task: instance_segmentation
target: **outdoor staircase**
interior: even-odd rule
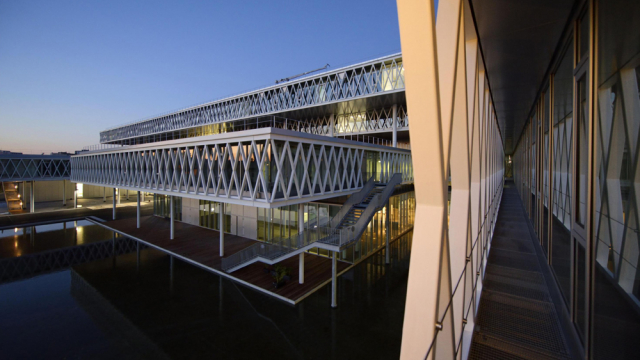
[[[327,226],[306,230],[290,238],[278,238],[269,243],[257,243],[227,257],[222,259],[221,267],[225,271],[230,273],[256,262],[262,262],[268,264],[274,264],[304,252],[315,247],[333,251],[339,251],[351,245],[358,240],[377,211],[384,207],[394,192],[396,186],[402,184],[402,177],[400,173],[395,173],[387,183],[375,183],[372,177],[363,187],[360,192],[354,194],[347,200],[338,213],[332,218]]]
[[[7,206],[7,210],[12,214],[19,213],[23,212],[22,207],[22,201],[18,192],[18,182],[4,182],[2,183],[4,194],[5,199]]]
[[[379,194],[383,191],[386,185],[381,183],[376,183],[373,188],[360,203],[353,205],[349,210],[346,215],[342,218],[340,222],[336,227],[336,229],[343,229],[355,225],[363,214],[371,202],[374,197]]]

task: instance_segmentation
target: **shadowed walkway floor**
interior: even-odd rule
[[[571,358],[555,307],[539,262],[518,192],[512,185],[505,186],[485,274],[481,299],[469,359],[566,359]]]

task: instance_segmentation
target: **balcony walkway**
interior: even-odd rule
[[[228,278],[292,304],[297,303],[331,280],[331,259],[311,254],[305,254],[305,284],[298,284],[299,264],[298,257],[290,258],[279,263],[289,268],[291,280],[278,289],[273,288],[271,275],[265,272],[263,263],[254,263],[231,274],[224,273],[221,268],[221,258],[219,254],[219,232],[217,231],[176,221],[174,239],[169,239],[169,220],[155,216],[141,217],[141,228],[136,228],[136,218],[108,221],[102,225],[194,265]],[[225,234],[224,249],[225,257],[240,251],[245,248],[258,242],[257,241],[235,235]],[[352,265],[338,260],[338,270],[339,274]]]
[[[568,359],[572,358],[553,300],[545,275],[543,266],[547,266],[543,261],[539,261],[534,241],[529,232],[528,221],[516,189],[512,182],[505,186],[485,274],[481,299],[469,359]]]

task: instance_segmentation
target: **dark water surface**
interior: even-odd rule
[[[204,358],[227,359],[331,359],[390,359],[399,357],[412,235],[409,233],[392,244],[391,265],[384,265],[384,251],[380,251],[357,265],[338,279],[338,309],[330,308],[330,283],[295,307],[180,261],[175,260],[172,275],[169,256],[152,249],[141,250],[141,262],[137,264],[135,252],[77,266],[70,269],[17,282],[0,285],[0,358],[41,359],[155,359],[170,358],[187,359]]]
[[[74,221],[66,221],[30,226],[11,228],[0,230],[0,259],[16,257],[69,247],[78,246],[102,241],[111,240],[113,236],[113,232],[88,220],[81,219]]]

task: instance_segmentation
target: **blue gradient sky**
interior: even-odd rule
[[[99,142],[99,131],[112,126],[273,84],[275,80],[320,67],[329,62],[333,68],[400,51],[400,45],[396,4],[394,0],[346,1],[254,1],[163,2],[153,1],[0,1],[0,150],[37,150],[72,151]]]

